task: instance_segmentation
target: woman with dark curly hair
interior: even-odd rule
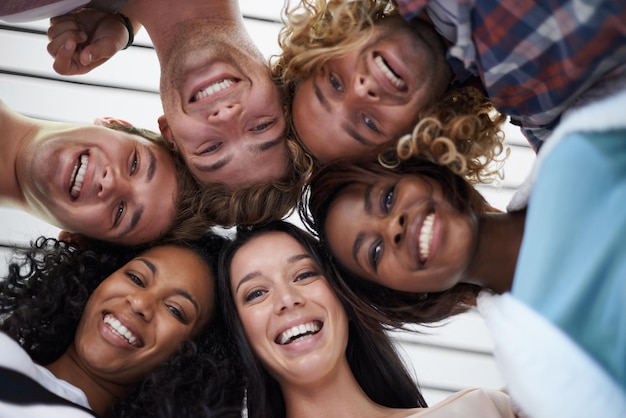
[[[215,303],[216,259],[225,239],[215,236],[207,236],[193,243],[155,246],[134,254],[128,249],[105,248],[82,250],[55,239],[40,238],[19,262],[11,262],[8,275],[0,284],[0,342],[3,354],[0,359],[3,385],[0,396],[1,415],[42,416],[54,411],[65,416],[85,416],[89,415],[130,417],[203,416],[240,416],[243,396],[231,342]]]
[[[424,21],[410,24],[397,15],[395,4],[388,0],[347,1],[343,0],[299,0],[296,6],[285,11],[285,26],[278,37],[282,53],[273,63],[273,72],[289,105],[292,126],[303,147],[320,163],[368,154],[382,144],[389,145],[404,136],[430,158],[438,162],[459,151],[477,165],[483,157],[490,160],[502,150],[503,136],[500,129],[506,117],[496,112],[479,83],[467,83],[460,87],[446,58],[446,43],[433,27]],[[414,129],[418,120],[423,123]]]

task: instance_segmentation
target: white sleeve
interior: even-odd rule
[[[498,295],[481,292],[478,298],[478,309],[485,320],[495,343],[495,357],[498,368],[502,375],[513,402],[531,417],[538,418],[566,417],[571,418],[586,418],[593,416],[608,418],[626,418],[626,395],[618,384],[586,353],[558,328],[527,306],[514,298],[510,294]]]

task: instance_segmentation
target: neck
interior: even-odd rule
[[[38,125],[32,119],[25,117],[10,109],[7,105],[0,101],[0,128],[2,131],[2,153],[0,153],[0,204],[10,206],[26,209],[26,203],[17,176],[18,159],[20,154],[20,150],[35,134],[38,129]]]
[[[368,397],[359,385],[346,362],[334,369],[333,375],[312,383],[301,385],[292,384],[288,382],[281,384],[286,407],[286,418],[302,418],[314,416],[340,416],[346,418],[375,418],[388,416],[391,409],[377,404]]]
[[[224,25],[239,26],[242,32],[246,32],[237,0],[187,0],[183,1],[173,0],[129,0],[127,4],[122,8],[121,12],[138,21],[145,28],[151,39],[158,56],[162,59],[173,45],[177,35],[177,27],[188,21],[201,19],[209,31],[213,28]]]
[[[478,235],[475,253],[462,281],[479,285],[490,289],[498,293],[503,293],[511,290],[518,256],[524,232],[525,218],[525,211],[509,213],[491,213],[483,215],[478,221]]]
[[[58,378],[65,381],[82,390],[85,394],[92,410],[97,414],[101,416],[105,416],[116,402],[125,395],[128,387],[108,381],[94,375],[84,368],[72,344],[66,352],[56,361],[45,367]]]

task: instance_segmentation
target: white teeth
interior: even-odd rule
[[[134,346],[137,346],[137,338],[133,335],[131,331],[127,329],[124,325],[122,325],[120,321],[110,315],[106,315],[104,318],[104,323],[108,324],[111,330],[118,335],[126,339],[128,343]]]
[[[196,101],[200,100],[211,95],[231,86],[234,82],[230,79],[224,79],[214,83],[199,91],[193,96],[193,100]]]
[[[435,213],[430,213],[424,220],[420,231],[419,238],[419,254],[421,259],[426,259],[428,256],[430,251],[430,247],[433,235],[433,228],[435,216]]]
[[[70,178],[70,194],[73,199],[75,199],[79,196],[83,183],[84,178],[88,164],[89,155],[83,154],[76,163],[73,169],[72,174]]]
[[[321,328],[318,322],[311,322],[295,326],[289,329],[280,334],[277,340],[279,344],[283,345],[306,338],[311,335],[316,334]]]
[[[375,55],[374,60],[377,66],[386,76],[393,85],[397,88],[401,90],[407,89],[406,83],[391,70],[386,63],[383,58],[379,55]]]

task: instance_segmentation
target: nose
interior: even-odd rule
[[[149,293],[144,290],[140,290],[135,292],[128,295],[127,298],[128,303],[132,312],[140,317],[147,322],[151,321],[154,312],[153,309]]]
[[[276,312],[279,313],[285,312],[297,307],[301,307],[305,304],[305,300],[297,289],[289,285],[285,285],[275,290],[277,299],[275,306],[276,306]]]
[[[407,217],[404,212],[397,212],[389,215],[386,221],[385,230],[385,237],[388,243],[392,248],[396,248],[403,240],[406,233]]]
[[[107,199],[110,195],[114,189],[115,181],[115,174],[114,170],[110,167],[106,167],[103,172],[99,182],[98,189],[98,196],[102,199]]]
[[[106,167],[103,172],[98,185],[97,194],[100,199],[106,200],[114,194],[119,195],[126,193],[129,186],[127,179],[120,175],[111,167]]]
[[[353,90],[356,97],[362,100],[364,99],[372,101],[377,101],[380,97],[378,90],[379,87],[377,82],[368,74],[362,73],[358,73],[354,78],[353,86]]]
[[[209,121],[217,122],[222,121],[226,122],[230,121],[234,118],[238,117],[241,112],[243,108],[240,103],[221,103],[210,112],[208,117]]]

